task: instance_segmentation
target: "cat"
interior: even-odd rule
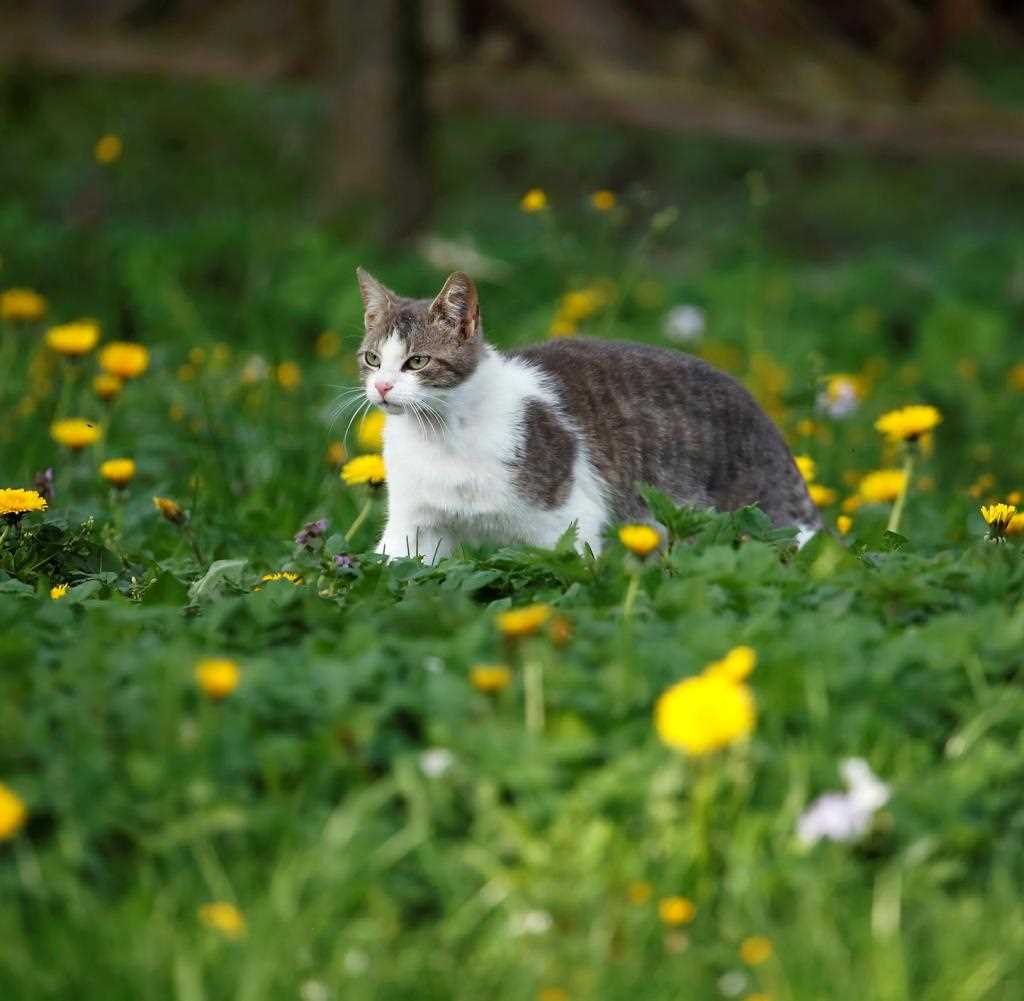
[[[574,522],[578,547],[600,552],[607,528],[619,522],[653,522],[637,486],[648,483],[681,504],[728,511],[756,502],[775,525],[795,526],[800,544],[822,527],[821,518],[787,446],[771,420],[738,382],[694,356],[643,344],[568,336],[514,351],[500,352],[484,340],[477,289],[466,273],[454,272],[433,300],[400,297],[360,268],[356,272],[364,307],[365,335],[357,355],[366,401],[386,411],[383,451],[388,483],[388,521],[376,551],[389,557],[422,556],[430,562],[450,554],[459,543],[523,543],[550,548]]]

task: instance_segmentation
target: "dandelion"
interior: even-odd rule
[[[562,647],[568,644],[572,637],[573,630],[571,621],[564,615],[556,615],[551,619],[548,632],[552,643],[557,647]]]
[[[670,309],[665,316],[662,325],[665,336],[669,339],[678,343],[686,344],[699,340],[705,331],[706,323],[704,310],[693,304],[681,304]]]
[[[827,507],[835,503],[838,498],[838,494],[836,490],[819,483],[810,483],[807,487],[809,496],[814,504],[818,507]]]
[[[296,573],[288,571],[280,571],[264,574],[261,578],[261,582],[272,582],[285,581],[297,586],[302,585],[302,579],[300,575]]]
[[[116,398],[120,393],[123,387],[123,381],[115,375],[105,372],[97,375],[93,380],[93,389],[98,398],[108,402]]]
[[[10,288],[0,292],[0,319],[18,322],[30,322],[40,319],[46,312],[48,307],[47,300],[40,294],[30,289],[24,288]]]
[[[376,409],[359,420],[356,436],[359,446],[369,452],[380,452],[383,447],[383,434],[386,417],[385,413]]]
[[[275,370],[275,376],[280,386],[285,390],[289,392],[293,391],[301,384],[302,378],[302,373],[298,364],[292,361],[286,361],[278,365]]]
[[[617,203],[616,195],[611,190],[605,189],[601,189],[592,193],[590,197],[590,203],[595,210],[604,213],[610,212],[614,208]]]
[[[861,837],[868,830],[875,812],[890,799],[890,788],[877,778],[863,759],[853,758],[844,760],[840,769],[847,787],[847,793],[830,792],[818,797],[799,818],[797,824],[797,836],[805,846],[810,847],[823,838],[835,841],[850,841]]]
[[[500,664],[490,665],[479,664],[473,667],[470,672],[470,683],[479,691],[490,694],[498,693],[508,687],[512,679],[512,673],[508,667]]]
[[[519,608],[501,612],[496,619],[498,629],[506,638],[513,639],[524,638],[534,634],[548,621],[552,613],[550,606],[538,603]]]
[[[333,330],[324,330],[317,338],[315,345],[315,352],[318,357],[325,360],[335,357],[338,353],[341,347],[341,338],[337,332]]]
[[[757,655],[755,650],[748,646],[738,646],[729,650],[725,657],[708,665],[703,672],[704,676],[715,675],[723,677],[735,683],[744,681],[753,671],[757,662]]]
[[[539,188],[534,188],[529,190],[525,193],[520,201],[519,206],[520,210],[528,214],[534,214],[542,211],[546,209],[548,205],[548,200],[544,191]]]
[[[159,511],[163,518],[169,522],[176,525],[183,525],[187,517],[185,512],[177,502],[168,498],[158,497],[154,496],[153,500],[155,508]]]
[[[229,939],[238,939],[246,933],[246,925],[244,917],[240,910],[232,903],[220,901],[203,904],[199,909],[199,918],[203,924],[219,932]]]
[[[24,515],[28,513],[46,510],[48,505],[46,498],[36,490],[27,490],[15,488],[2,488],[0,492],[0,517],[9,522],[17,521]]]
[[[653,887],[651,883],[644,881],[637,881],[630,884],[627,891],[630,902],[635,906],[644,906],[650,899],[653,892]]]
[[[570,320],[560,316],[556,316],[552,321],[549,330],[549,336],[554,337],[559,337],[572,336],[576,334],[578,328],[576,323]]]
[[[342,441],[333,441],[328,444],[325,454],[325,461],[332,466],[339,466],[344,463],[347,457],[347,452]]]
[[[194,671],[196,682],[204,693],[212,699],[217,700],[223,699],[236,689],[240,681],[241,671],[236,661],[228,658],[206,658],[199,661],[195,666]]]
[[[105,134],[97,140],[93,151],[96,162],[105,166],[115,163],[121,156],[123,151],[123,142],[117,134]]]
[[[989,538],[994,541],[1000,541],[1005,538],[1007,531],[1017,512],[1016,506],[1004,503],[999,503],[981,507],[979,512],[989,528]]]
[[[754,698],[746,684],[735,682],[721,672],[712,672],[683,680],[666,690],[658,700],[655,710],[655,726],[663,743],[696,756],[707,754],[743,739],[752,732],[755,721]]]
[[[815,461],[810,457],[806,455],[799,455],[794,457],[795,464],[804,480],[809,484],[816,480],[817,469]]]
[[[1006,535],[1024,535],[1024,513],[1016,513],[1007,525]]]
[[[54,422],[51,426],[51,436],[56,442],[69,448],[73,451],[78,451],[95,443],[101,436],[100,428],[95,424],[87,420],[78,418],[66,418]]]
[[[1008,375],[1008,381],[1011,388],[1019,391],[1024,392],[1024,361],[1012,367]]]
[[[88,320],[74,322],[51,327],[46,334],[46,343],[54,352],[70,357],[81,357],[93,350],[98,342],[100,333],[98,324],[94,321]]]
[[[757,966],[767,961],[772,955],[774,950],[772,943],[766,936],[750,936],[742,941],[739,952],[741,960],[749,966]]]
[[[27,820],[27,810],[24,803],[18,795],[4,783],[0,782],[0,841],[12,838]]]
[[[937,408],[927,405],[911,405],[883,414],[875,423],[874,427],[892,441],[911,442],[915,441],[938,425],[943,420]]]
[[[570,1001],[570,996],[567,990],[561,987],[548,986],[541,989],[538,993],[538,1001]]]
[[[868,473],[861,481],[858,488],[859,497],[866,503],[882,503],[894,501],[902,492],[908,478],[904,470],[887,468]]]
[[[571,322],[579,322],[592,316],[607,304],[609,296],[606,289],[596,285],[590,287],[566,292],[561,298],[559,308],[559,315]]]
[[[693,902],[684,896],[668,896],[658,901],[658,912],[660,920],[667,925],[677,927],[691,922],[696,915],[697,909]]]
[[[104,461],[99,468],[100,474],[102,478],[121,490],[129,484],[136,474],[136,463],[130,458],[115,458]]]
[[[106,345],[99,355],[99,363],[101,368],[110,375],[126,380],[138,377],[148,368],[150,358],[148,349],[143,345],[134,342],[116,341]]]
[[[69,586],[66,582],[52,587],[49,593],[52,600],[59,600],[65,597],[69,590]]]
[[[386,471],[383,456],[379,454],[369,454],[356,457],[348,461],[342,469],[340,475],[346,484],[350,486],[365,484],[375,487],[384,483],[386,479]]]
[[[848,534],[853,524],[853,519],[849,516],[845,514],[840,514],[836,520],[836,526],[841,535],[845,535]]]
[[[630,524],[622,527],[618,534],[619,539],[623,546],[636,556],[645,557],[658,548],[661,542],[660,534],[652,526],[644,524]]]

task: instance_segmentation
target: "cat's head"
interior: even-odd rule
[[[462,272],[452,273],[433,301],[406,299],[391,291],[359,267],[357,275],[364,306],[365,335],[358,353],[360,372],[368,400],[391,413],[400,413],[417,405],[443,403],[449,392],[471,376],[479,361],[483,344],[478,296],[472,280]]]

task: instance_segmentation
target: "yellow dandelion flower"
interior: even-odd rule
[[[100,332],[98,324],[88,319],[50,327],[46,334],[46,343],[56,353],[71,357],[77,357],[85,355],[94,349],[99,339]]]
[[[875,428],[891,441],[914,441],[933,429],[941,422],[942,416],[937,408],[927,405],[911,405],[884,414],[875,421]]]
[[[104,461],[100,466],[100,474],[104,480],[119,488],[124,488],[134,478],[136,471],[135,462],[129,458],[115,458]]]
[[[340,336],[335,330],[325,330],[318,337],[315,344],[315,352],[317,356],[322,359],[329,359],[335,357],[340,350],[342,341]]]
[[[105,134],[97,140],[93,151],[96,162],[102,165],[109,165],[117,161],[123,153],[123,142],[117,134]]]
[[[150,358],[148,348],[135,342],[115,341],[106,345],[99,355],[99,364],[104,371],[123,380],[135,378],[142,374],[148,367]]]
[[[630,902],[636,906],[642,906],[650,900],[653,892],[653,887],[651,883],[644,881],[637,881],[630,884],[627,891]]]
[[[1020,362],[1011,368],[1008,375],[1008,381],[1011,388],[1019,391],[1024,392],[1024,362]]]
[[[0,292],[0,319],[14,321],[30,322],[40,319],[46,312],[48,307],[47,300],[37,292],[26,288],[10,288]]]
[[[661,542],[661,537],[657,530],[647,524],[631,524],[623,526],[619,531],[618,536],[623,546],[636,556],[645,557],[658,548]]]
[[[383,447],[383,434],[386,417],[385,412],[376,409],[361,418],[358,424],[356,437],[358,443],[361,448],[371,452],[380,452]]]
[[[549,986],[541,989],[537,994],[538,1001],[570,1001],[570,996],[567,990],[561,987],[553,987]]]
[[[693,755],[707,754],[747,737],[753,729],[755,721],[754,700],[749,688],[718,673],[712,673],[686,679],[669,688],[658,700],[655,711],[655,725],[662,742]]]
[[[179,525],[183,524],[186,520],[186,516],[185,512],[179,504],[172,499],[155,496],[153,499],[154,506],[160,513],[165,520],[174,524]]]
[[[480,691],[486,693],[497,693],[508,687],[512,679],[512,673],[508,667],[500,664],[490,665],[475,665],[471,670],[469,678],[472,685]]]
[[[549,336],[554,337],[562,337],[575,335],[577,331],[577,323],[558,314],[553,320],[549,328]]]
[[[22,826],[27,818],[27,810],[24,803],[18,795],[4,783],[0,782],[0,841],[13,837]]]
[[[844,499],[841,505],[842,511],[847,514],[851,514],[855,512],[862,506],[865,501],[859,494],[854,494]]]
[[[605,189],[601,189],[592,193],[590,197],[590,203],[595,210],[606,213],[612,210],[617,203],[616,195],[611,190]]]
[[[74,451],[82,449],[95,443],[102,436],[99,426],[87,420],[78,418],[66,418],[54,422],[51,426],[51,436],[56,442],[69,448]]]
[[[123,387],[123,383],[121,379],[115,375],[105,372],[97,375],[93,380],[93,389],[96,394],[101,400],[108,401],[115,399],[119,394]]]
[[[344,462],[347,457],[347,451],[342,442],[337,440],[329,443],[325,453],[325,459],[330,465],[339,466]]]
[[[838,497],[837,491],[822,484],[816,483],[810,483],[807,487],[809,496],[814,504],[818,507],[827,507],[834,503]]]
[[[199,909],[199,918],[203,924],[219,932],[229,939],[238,939],[246,933],[246,923],[242,912],[232,903],[220,901],[203,904]]]
[[[795,462],[799,471],[806,482],[810,483],[814,481],[817,473],[817,469],[815,461],[810,457],[806,455],[799,455],[794,457]]]
[[[799,421],[796,426],[796,432],[799,437],[812,437],[817,433],[818,429],[816,422],[808,418],[804,418]]]
[[[526,192],[520,201],[519,206],[522,211],[528,214],[532,214],[540,212],[547,208],[548,202],[547,196],[543,190],[538,188],[533,188]]]
[[[1007,535],[1020,535],[1024,534],[1024,513],[1019,513],[1014,515],[1008,523],[1006,531]]]
[[[371,486],[378,486],[386,481],[386,470],[382,454],[368,454],[351,459],[343,467],[340,474],[343,481],[350,486],[362,484],[367,484]]]
[[[0,516],[10,520],[17,519],[27,513],[47,510],[47,500],[36,490],[27,490],[15,488],[2,488],[0,492]]]
[[[855,403],[863,397],[865,390],[864,382],[860,377],[846,373],[835,373],[826,377],[825,393],[829,402],[834,404],[843,401],[851,401]]]
[[[868,503],[882,503],[894,501],[903,490],[906,480],[906,474],[904,470],[892,468],[887,468],[868,473],[861,481],[858,488],[859,496],[862,501]]]
[[[696,915],[697,909],[694,903],[686,897],[680,896],[668,896],[658,901],[658,912],[660,920],[665,924],[671,926],[680,926],[691,922]]]
[[[767,994],[762,992],[755,992],[748,995],[744,998],[744,1001],[772,1001],[771,997]]]
[[[980,514],[989,527],[990,538],[999,539],[1004,537],[1010,524],[1017,512],[1017,508],[1013,505],[1001,503],[980,507]]]
[[[566,292],[561,298],[559,308],[559,316],[565,320],[573,323],[577,323],[590,317],[607,305],[608,297],[606,291],[599,286],[592,286],[587,288]]]
[[[52,600],[59,600],[65,597],[69,590],[69,586],[66,582],[52,587],[49,592]]]
[[[222,699],[232,693],[237,687],[240,681],[241,671],[236,661],[228,658],[206,658],[201,660],[195,665],[194,672],[196,681],[203,692],[212,699],[217,700]]]
[[[283,571],[265,574],[261,577],[261,581],[266,582],[286,581],[297,586],[302,584],[302,579],[300,575],[289,571]]]
[[[853,519],[849,516],[845,514],[840,514],[836,520],[836,526],[841,535],[845,535],[848,534],[853,525]]]
[[[554,645],[558,647],[565,646],[571,640],[573,631],[571,622],[568,618],[562,615],[556,615],[551,619],[548,632],[551,640]]]
[[[1024,500],[1024,493],[1018,490],[1014,490],[1007,494],[1006,501],[1007,503],[1019,506]]]
[[[550,606],[538,603],[500,613],[497,618],[497,627],[504,636],[514,639],[526,637],[535,633],[548,621],[552,613]]]
[[[755,650],[748,646],[742,645],[730,649],[725,657],[708,665],[703,672],[706,676],[716,674],[733,682],[742,682],[753,672],[757,662],[757,655]]]
[[[758,935],[745,938],[741,944],[739,952],[742,961],[749,966],[757,966],[767,961],[773,954],[773,945],[767,937]]]
[[[285,361],[278,365],[275,370],[275,376],[280,386],[285,390],[289,392],[294,390],[302,383],[302,373],[298,364],[292,361]]]

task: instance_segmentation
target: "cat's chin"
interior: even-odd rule
[[[375,405],[389,415],[398,415],[405,412],[405,407],[399,404],[390,403],[386,402],[382,402]]]

